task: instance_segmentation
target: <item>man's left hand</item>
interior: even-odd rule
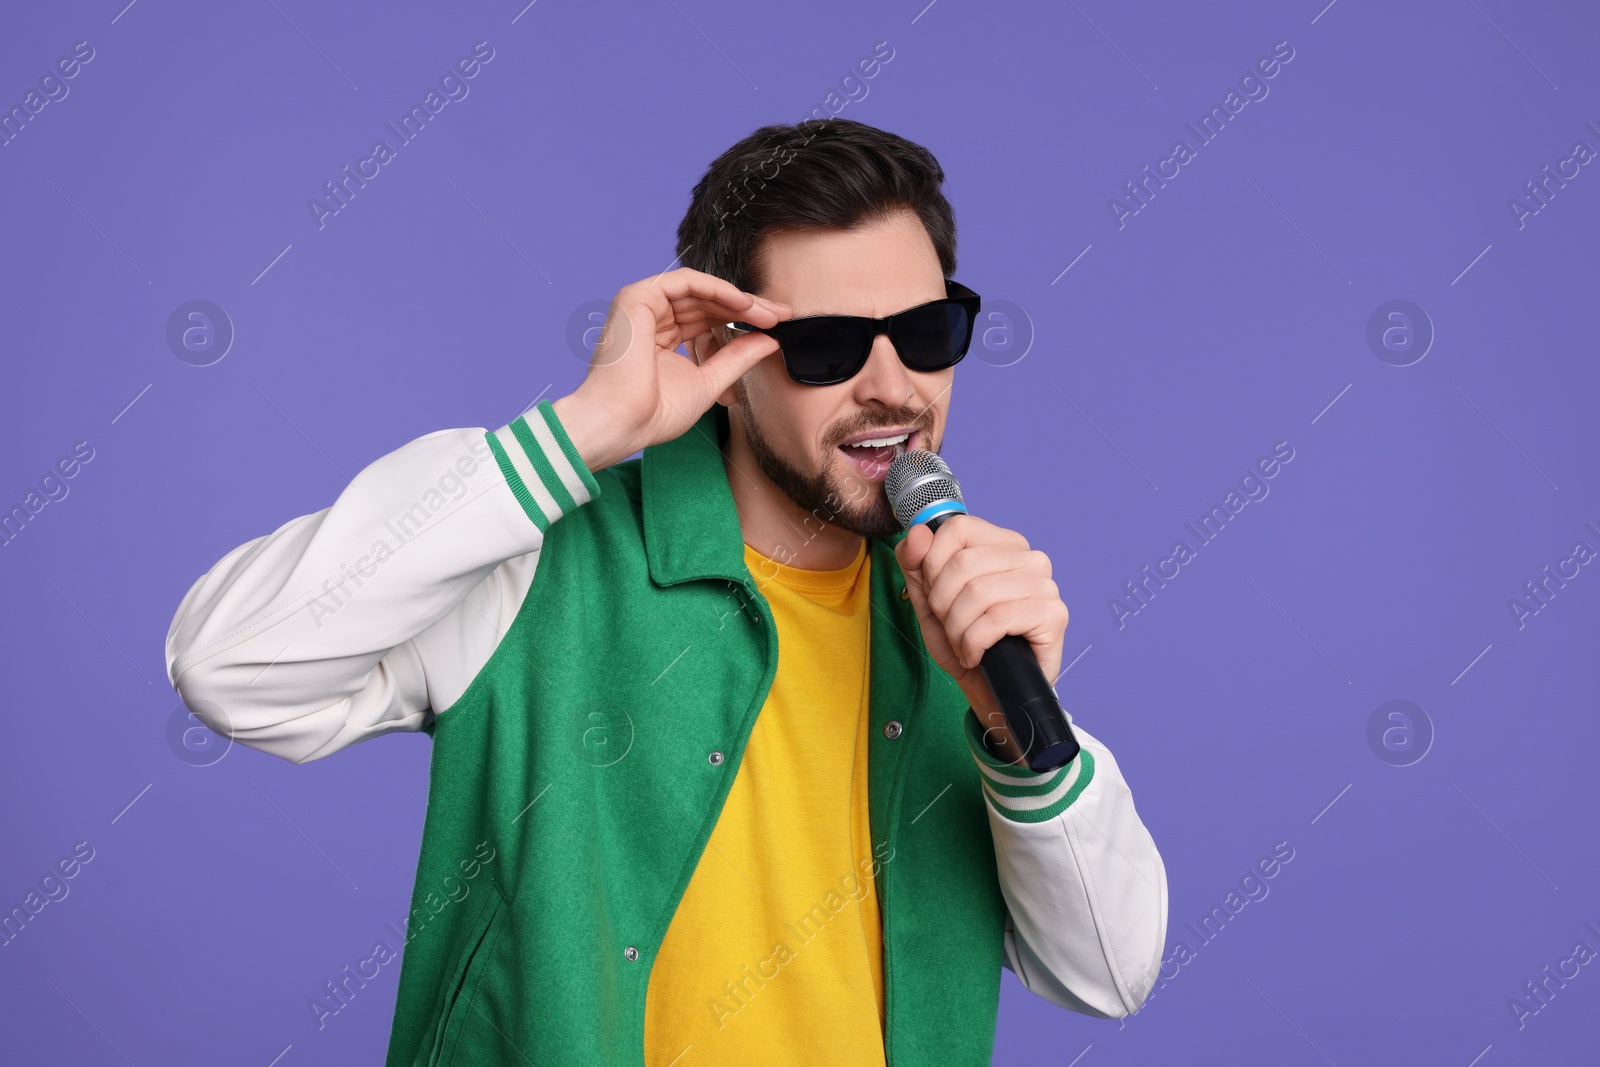
[[[957,681],[982,723],[1004,722],[980,665],[983,652],[1010,633],[1027,638],[1047,680],[1054,682],[1059,672],[1069,614],[1053,579],[1049,556],[1030,547],[1024,536],[968,514],[957,514],[942,523],[936,535],[919,522],[894,549],[920,624],[924,642],[934,661]]]

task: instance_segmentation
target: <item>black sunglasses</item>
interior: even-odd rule
[[[877,334],[886,333],[903,364],[914,371],[933,372],[956,365],[967,353],[980,304],[980,296],[958,282],[946,279],[947,298],[918,305],[883,318],[837,315],[820,315],[782,321],[766,329],[742,321],[727,324],[736,331],[765,333],[777,339],[788,374],[796,383],[823,386],[845,381],[857,374],[865,364]]]

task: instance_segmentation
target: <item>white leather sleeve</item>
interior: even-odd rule
[[[1008,909],[1003,962],[1030,992],[1069,1010],[1101,1018],[1121,1018],[1138,1010],[1155,986],[1166,937],[1168,896],[1164,862],[1135,808],[1131,792],[1111,752],[1078,724],[1072,726],[1083,751],[1065,766],[1043,773],[1007,765],[983,749],[977,716],[968,711],[968,738],[982,777],[1000,884]]]
[[[291,762],[313,761],[372,736],[421,729],[462,694],[505,635],[531,585],[548,525],[600,491],[546,402],[491,435],[480,428],[440,430],[412,441],[361,470],[329,508],[301,517],[228,553],[187,591],[171,622],[165,648],[169,680],[195,716],[216,732]]]

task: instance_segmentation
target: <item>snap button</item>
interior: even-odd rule
[[[625,958],[630,961],[636,961],[639,955],[638,950],[633,946],[628,946],[624,952]]]
[[[885,724],[884,731],[885,736],[891,740],[898,738],[901,734],[903,729],[902,724],[897,720],[891,720]]]
[[[900,596],[902,600],[909,599],[909,589],[909,587],[902,588]]]
[[[723,763],[724,755],[720,750],[714,750],[709,754],[708,759],[711,765],[715,766],[719,766]]]

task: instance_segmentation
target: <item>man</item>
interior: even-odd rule
[[[1137,1011],[1156,977],[1168,919],[1165,868],[1111,753],[1079,724],[1080,753],[1064,767],[1035,772],[1022,763],[979,667],[980,654],[1006,633],[1025,636],[1049,679],[1059,675],[1067,614],[1045,557],[1017,534],[970,515],[901,532],[881,490],[887,463],[901,447],[939,449],[949,414],[954,368],[973,327],[955,272],[954,224],[937,161],[922,147],[857,122],[816,121],[762,128],[724,153],[697,186],[677,239],[684,266],[619,290],[581,386],[498,429],[443,430],[413,441],[362,470],[331,505],[227,554],[184,598],[168,636],[169,676],[197,717],[245,744],[302,763],[383,733],[423,730],[433,739],[429,798],[387,1064],[974,1064],[990,1062],[1002,965],[1049,1002],[1104,1019]],[[899,321],[875,334],[798,321],[826,314]]]

